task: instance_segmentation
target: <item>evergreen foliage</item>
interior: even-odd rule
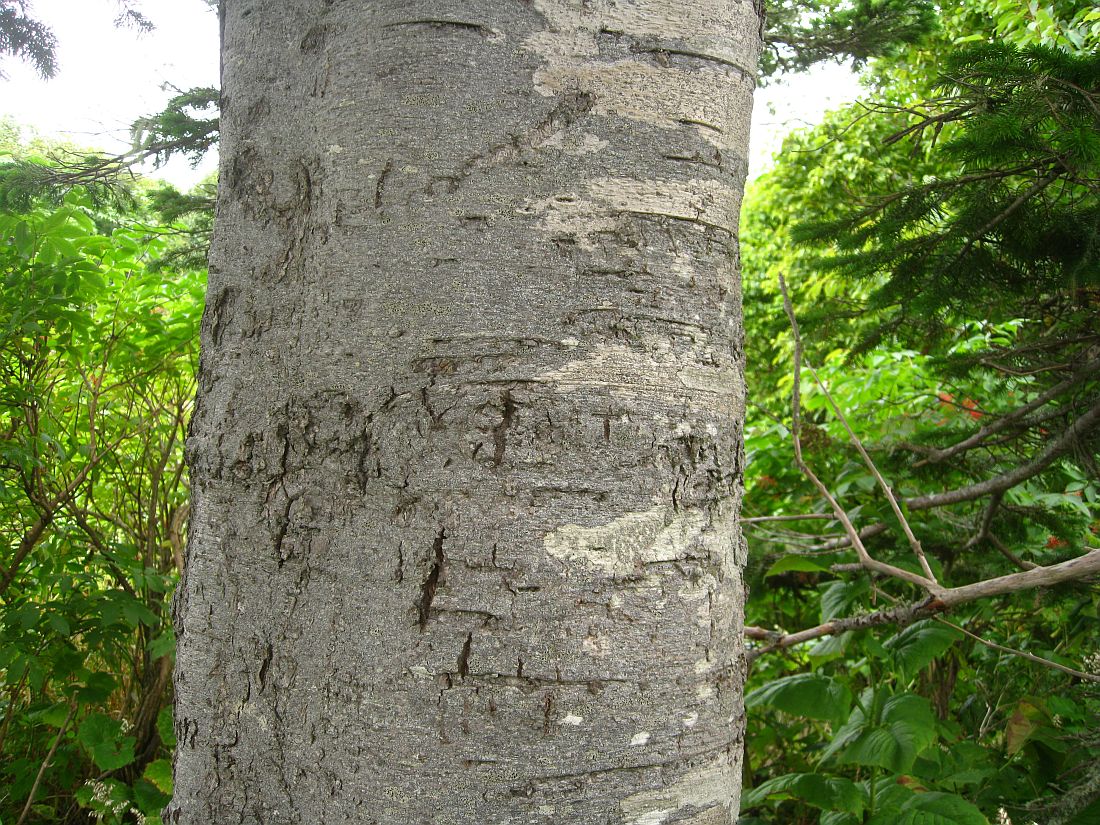
[[[767,5],[765,40],[766,47],[761,59],[761,72],[766,78],[776,74],[803,71],[820,62],[851,60],[858,68],[875,56],[893,54],[903,47],[918,42],[936,26],[934,4],[925,0],[778,0]]]
[[[0,55],[10,55],[30,62],[43,78],[53,77],[56,72],[56,39],[51,30],[27,14],[27,3],[23,0],[0,0]],[[4,74],[0,71],[0,79],[5,78]]]
[[[750,675],[747,785],[742,825],[779,825],[917,822],[1089,825],[1100,820],[1100,699],[1095,641],[1100,625],[1100,590],[1087,581],[969,604],[905,628],[891,626],[889,616],[921,596],[911,585],[863,570],[826,502],[790,461],[791,337],[775,285],[778,274],[791,284],[808,360],[822,381],[801,381],[803,456],[852,518],[873,558],[913,571],[920,569],[894,515],[831,406],[837,403],[896,495],[940,582],[956,586],[1082,556],[1100,544],[1100,290],[1097,283],[1097,40],[1090,32],[1093,5],[989,2],[940,4],[940,29],[916,46],[871,64],[868,74],[876,100],[830,114],[821,127],[790,136],[774,167],[747,194],[742,223],[750,410],[747,428],[746,514],[750,549],[748,621],[758,627],[758,651],[774,647],[785,635],[827,620],[851,628],[758,656]],[[974,7],[999,8],[992,21]]]
[[[883,312],[882,323],[894,330],[910,326],[919,337],[936,332],[963,312],[1001,321],[1020,314],[1019,299],[1047,302],[1077,290],[1083,297],[1100,284],[1100,54],[1071,55],[1049,47],[1035,46],[1020,50],[1008,45],[984,44],[948,54],[936,98],[914,105],[880,107],[879,115],[892,119],[897,131],[885,139],[886,146],[907,139],[920,151],[922,142],[931,145],[950,173],[910,180],[901,187],[860,192],[861,208],[838,218],[804,224],[792,234],[799,241],[831,241],[839,252],[816,260],[818,265],[871,283],[868,307]]]

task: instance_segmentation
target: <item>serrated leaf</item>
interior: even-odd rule
[[[95,763],[101,770],[108,771],[116,770],[130,764],[134,759],[135,738],[122,735],[122,724],[102,713],[92,713],[81,724],[76,739],[84,746]]]
[[[830,677],[809,673],[791,676],[772,681],[746,695],[744,704],[748,708],[765,705],[794,715],[839,722],[847,715],[852,703],[852,696],[846,685]]]
[[[926,619],[906,628],[885,643],[884,648],[892,654],[895,664],[909,677],[913,676],[946,651],[956,641],[962,638],[962,634],[951,628]]]
[[[819,774],[789,774],[766,782],[746,793],[742,799],[742,807],[746,809],[754,807],[764,802],[770,797],[781,799],[798,799],[812,806],[828,811],[838,811],[861,814],[865,804],[863,793],[856,784],[844,778]]]
[[[856,706],[848,720],[836,733],[832,741],[822,754],[822,762],[835,755],[839,763],[882,767],[895,773],[906,773],[911,769],[918,754],[936,740],[935,718],[926,699],[917,695],[904,693],[891,696],[884,701],[876,722],[873,705],[879,700],[871,691],[866,691],[862,700],[863,707]],[[871,711],[871,717],[865,712],[865,708]]]
[[[829,572],[828,566],[822,565],[805,556],[791,555],[782,558],[772,565],[765,574],[765,578],[788,572]]]

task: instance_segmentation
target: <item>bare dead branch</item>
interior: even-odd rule
[[[64,735],[77,710],[78,705],[74,702],[70,707],[68,715],[59,729],[52,745],[41,765],[28,795],[26,802],[16,825],[23,825],[31,810],[44,774],[53,758]]]
[[[971,601],[1086,578],[1100,573],[1100,550],[1092,550],[1087,554],[1058,564],[946,590],[921,602],[905,604],[868,614],[831,620],[814,627],[792,633],[784,633],[756,627],[746,629],[746,636],[751,639],[769,642],[767,646],[750,651],[750,661],[768,653],[827,636],[889,624],[903,627],[921,619],[934,617]],[[1069,670],[1075,677],[1100,682],[1100,676]],[[1046,664],[1046,660],[1028,653],[1025,657]],[[1066,671],[1063,665],[1057,668]]]
[[[807,514],[803,515],[790,515],[768,516],[741,518],[740,524],[752,524],[768,522],[780,522],[810,520],[835,520],[835,516],[826,514]]]
[[[966,452],[979,445],[988,437],[1008,428],[1055,398],[1080,385],[1081,380],[1100,369],[1100,358],[1094,357],[1073,373],[1070,377],[1050,388],[1030,402],[997,419],[991,423],[983,426],[974,434],[950,447],[930,450],[927,457],[916,463],[914,467],[920,467],[930,463],[938,463]]]
[[[1047,469],[1054,461],[1072,450],[1073,446],[1100,423],[1100,399],[1092,407],[1063,430],[1061,434],[1050,442],[1034,459],[1006,473],[970,486],[949,491],[907,499],[906,504],[910,510],[924,510],[947,505],[971,501],[999,492],[1004,492]]]
[[[898,520],[913,552],[916,556],[927,579],[936,583],[936,578],[932,571],[922,546],[912,530],[890,486],[885,480],[829,391],[813,367],[808,367],[816,382],[824,394],[834,413],[842,423],[851,441],[874,476],[889,502],[893,512]]]
[[[999,651],[1011,654],[1045,666],[1053,668],[1083,680],[1096,682],[1100,682],[1100,675],[1088,673],[1074,669],[1036,655],[990,641],[968,630],[941,617],[937,616],[935,620],[960,632],[983,645]]]
[[[848,539],[864,567],[917,585],[931,592],[941,589],[935,581],[874,559],[870,556],[862,542],[858,532],[842,507],[803,459],[800,438],[801,395],[800,391],[802,346],[797,322],[784,279],[780,275],[779,284],[783,297],[785,310],[792,327],[794,342],[794,383],[792,391],[792,437],[796,464],[831,506],[835,515],[844,527]]]

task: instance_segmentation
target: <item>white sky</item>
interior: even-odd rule
[[[29,13],[50,27],[58,39],[59,72],[52,80],[42,82],[30,66],[9,58],[2,62],[8,80],[0,80],[0,115],[11,115],[21,126],[30,127],[43,136],[63,136],[82,146],[120,152],[130,147],[129,126],[138,117],[159,112],[175,92],[160,89],[167,82],[181,89],[219,85],[218,28],[216,14],[201,0],[145,0],[139,8],[158,28],[147,34],[112,25],[119,9],[114,0],[31,0]],[[188,187],[216,168],[216,161],[209,157],[198,170],[191,170],[188,160],[179,158],[152,174]]]
[[[31,0],[31,14],[52,28],[59,41],[59,74],[50,81],[41,81],[29,66],[9,58],[2,62],[8,80],[0,80],[0,115],[11,115],[20,124],[42,135],[65,137],[80,145],[119,153],[129,147],[129,126],[137,117],[159,112],[174,92],[161,89],[166,82],[181,89],[218,85],[218,27],[215,13],[201,0],[145,0],[139,8],[158,27],[148,35],[112,26],[119,7],[114,0]],[[763,170],[789,129],[818,121],[825,111],[857,97],[860,88],[853,74],[844,67],[830,66],[763,89],[757,94],[753,120],[751,165],[754,175]],[[214,157],[209,157],[194,171],[185,159],[177,158],[159,170],[146,169],[147,173],[187,188],[216,168]]]

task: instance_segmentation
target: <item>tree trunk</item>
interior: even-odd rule
[[[344,2],[224,0],[221,176],[197,407],[188,444],[194,504],[186,569],[177,599],[175,796],[165,821],[184,825],[609,823],[730,825],[737,817],[743,730],[742,547],[737,524],[742,463],[743,379],[736,235],[761,16],[751,0],[426,0]]]

